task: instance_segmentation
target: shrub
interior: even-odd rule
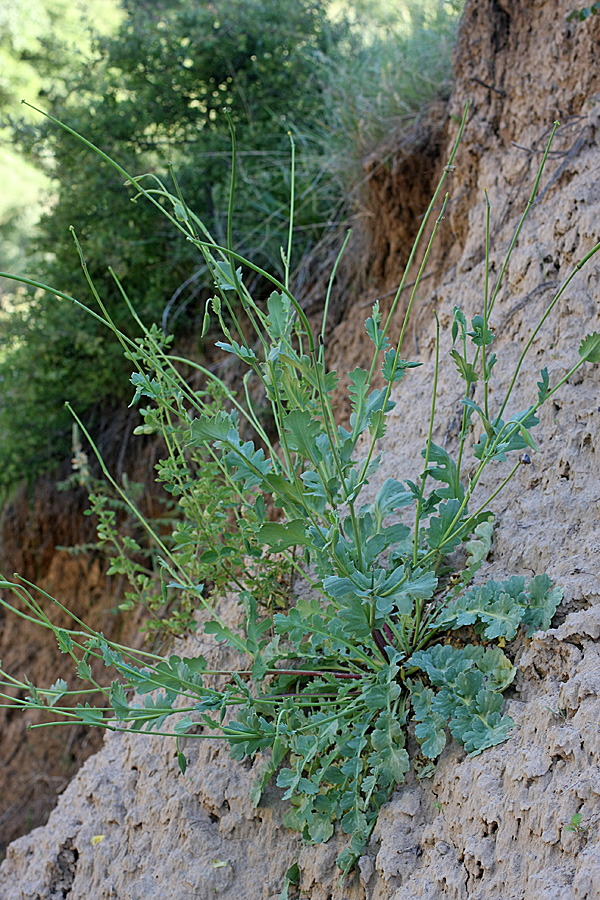
[[[239,505],[238,527],[251,548],[263,545],[278,553],[307,585],[307,592],[284,611],[266,611],[250,589],[238,592],[244,623],[241,629],[229,628],[198,583],[188,556],[179,554],[138,514],[160,557],[162,590],[187,592],[206,612],[205,632],[240,652],[242,666],[217,690],[204,658],[159,657],[109,642],[80,623],[74,629],[56,629],[37,601],[28,581],[1,582],[21,599],[29,616],[55,632],[61,650],[72,656],[79,677],[106,696],[105,708],[89,707],[85,690],[69,691],[64,681],[40,690],[4,674],[4,682],[31,692],[16,704],[26,708],[51,707],[56,714],[115,731],[151,731],[176,737],[181,771],[187,768],[179,738],[226,739],[235,759],[271,750],[249,796],[258,804],[267,781],[275,776],[290,805],[284,821],[310,842],[328,841],[337,822],[350,839],[337,864],[347,874],[362,853],[381,808],[410,768],[406,733],[413,734],[420,747],[419,771],[430,770],[451,735],[473,756],[505,740],[514,722],[502,712],[503,694],[516,672],[505,646],[518,633],[548,628],[563,593],[543,574],[469,586],[492,545],[492,501],[536,448],[531,432],[539,422],[536,413],[582,365],[600,362],[600,333],[586,335],[571,370],[552,386],[545,367],[527,409],[512,409],[512,391],[531,344],[577,273],[600,248],[599,243],[577,264],[534,327],[501,399],[489,395],[490,372],[500,363],[494,350],[493,311],[511,254],[536,194],[550,144],[493,290],[489,292],[489,203],[486,233],[486,286],[483,310],[469,322],[460,308],[454,308],[451,355],[462,383],[463,413],[456,459],[432,441],[439,363],[439,324],[432,380],[431,416],[420,478],[415,482],[388,478],[368,502],[360,496],[381,463],[378,444],[384,435],[396,388],[418,364],[402,357],[403,341],[419,282],[447,202],[432,227],[428,223],[451,169],[466,119],[423,222],[392,309],[384,321],[376,303],[365,327],[374,349],[370,366],[349,373],[352,414],[347,428],[336,421],[332,400],[338,376],[327,368],[324,340],[327,298],[322,328],[315,335],[288,284],[291,249],[287,247],[285,279],[281,282],[232,250],[233,167],[226,245],[217,245],[177,190],[133,176],[112,163],[199,250],[213,276],[216,292],[206,309],[224,331],[218,347],[239,359],[264,388],[277,426],[277,446],[266,435],[249,399],[218,410],[187,385],[156,327],[145,329],[118,279],[116,284],[144,337],[135,343],[117,329],[88,277],[106,326],[118,337],[133,368],[134,401],[144,400],[142,431],[162,434],[172,464],[164,482],[177,498],[181,522],[198,524],[202,516],[193,464],[197,452],[210,453]],[[427,242],[400,333],[392,344],[389,322],[427,228]],[[490,496],[474,510],[470,505],[485,468],[506,463]],[[265,307],[256,302],[247,286],[249,273],[264,276],[273,288]],[[90,657],[100,657],[119,676],[107,687],[91,678]],[[202,534],[184,529],[193,556]],[[475,472],[465,484],[465,458],[472,450]],[[469,442],[474,417],[483,425],[479,441]],[[254,440],[240,437],[241,419],[254,430]],[[133,513],[136,507],[110,479]],[[77,707],[61,704],[68,697],[81,701]]]
[[[156,172],[167,178],[169,163],[174,164],[189,201],[206,209],[206,224],[219,240],[224,236],[230,163],[229,127],[219,110],[228,106],[234,123],[241,128],[249,145],[241,148],[240,214],[233,237],[238,247],[275,273],[281,273],[280,245],[285,224],[288,131],[293,122],[312,118],[321,110],[321,87],[314,63],[315,54],[326,55],[344,26],[331,26],[325,0],[234,0],[224,4],[169,2],[126,4],[126,16],[116,35],[98,39],[95,59],[70,71],[65,91],[51,105],[54,113],[87,130],[93,140],[120,156],[128,168]],[[138,337],[105,266],[112,265],[122,277],[138,284],[136,303],[139,314],[188,337],[195,330],[211,279],[195,250],[179,233],[161,225],[146,204],[131,205],[136,192],[124,190],[112,167],[97,163],[86,147],[69,141],[62,132],[24,122],[17,134],[28,158],[51,175],[58,187],[35,233],[36,268],[44,280],[78,296],[87,286],[73,249],[69,226],[74,225],[86,247],[89,269],[118,328]],[[67,453],[72,422],[63,405],[66,397],[83,410],[110,412],[126,404],[127,371],[118,345],[82,309],[43,303],[38,293],[29,292],[27,300],[1,319],[0,489],[55,466]],[[299,202],[298,237],[307,247],[322,232],[321,222],[327,218],[319,203],[326,191]],[[298,193],[314,181],[313,159],[305,163],[303,154]]]
[[[301,123],[300,130],[303,138],[317,155],[338,190],[334,195],[337,203],[352,207],[360,199],[365,180],[362,165],[366,154],[408,128],[429,111],[431,103],[449,96],[453,80],[452,58],[463,2],[438,2],[434,0],[407,1],[393,5],[370,2],[349,4],[349,25],[347,33],[334,52],[318,57],[324,109],[320,117]]]
[[[375,26],[383,14],[370,2],[359,19],[348,20],[355,4],[347,4],[340,19],[332,23],[329,0],[234,0],[216,3],[169,3],[126,3],[122,25],[114,35],[97,40],[87,64],[64,65],[71,53],[60,55],[61,88],[50,88],[50,111],[79,127],[132,170],[157,172],[164,181],[171,161],[189,206],[204,209],[203,221],[218,241],[224,243],[230,158],[229,128],[219,110],[226,105],[245,143],[237,149],[239,173],[233,239],[236,249],[279,278],[284,277],[280,246],[287,240],[288,130],[293,132],[297,150],[294,241],[297,260],[352,210],[363,175],[360,164],[365,148],[391,127],[404,127],[436,94],[447,92],[451,71],[450,57],[460,4],[402,3],[403,18]],[[67,230],[73,224],[86,247],[87,266],[118,328],[137,337],[106,263],[136,288],[136,308],[145,321],[156,321],[185,343],[185,352],[205,361],[213,346],[199,338],[203,305],[211,290],[210,270],[182,234],[157,223],[152,207],[132,203],[133,191],[123,192],[120,178],[109,165],[97,165],[87,147],[73,143],[63,132],[25,122],[17,132],[28,159],[52,177],[55,194],[30,243],[38,279],[79,297],[86,285]],[[0,490],[52,468],[67,456],[71,422],[63,404],[66,397],[94,424],[126,404],[127,369],[119,349],[96,321],[80,309],[46,302],[31,291],[24,302],[1,317]],[[50,68],[58,53],[50,44],[43,65]],[[256,299],[265,282],[251,284]]]

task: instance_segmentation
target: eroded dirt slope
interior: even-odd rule
[[[175,747],[167,740],[113,735],[69,786],[46,826],[12,844],[0,869],[0,893],[3,898],[132,898],[274,900],[282,888],[284,871],[299,853],[302,895],[315,900],[571,900],[591,900],[600,895],[600,730],[598,726],[600,610],[600,367],[587,367],[564,387],[555,403],[544,407],[536,435],[540,451],[495,502],[497,529],[492,555],[481,578],[546,572],[566,590],[552,630],[521,647],[517,680],[506,706],[517,724],[508,742],[470,760],[454,743],[445,751],[432,780],[401,786],[385,808],[360,867],[360,876],[339,887],[335,868],[336,842],[304,849],[281,824],[283,808],[275,788],[255,811],[247,798],[253,775],[249,767],[231,761],[225,749],[203,744],[193,752],[185,779],[176,774]],[[596,61],[600,34],[600,16],[578,25],[565,23],[573,2],[483,2],[468,2],[456,59],[457,85],[447,115],[443,145],[450,146],[467,96],[473,98],[469,123],[450,186],[451,201],[440,246],[422,291],[412,348],[424,365],[403,382],[389,431],[382,476],[416,477],[428,419],[435,308],[447,329],[456,303],[470,316],[480,311],[483,294],[484,187],[492,202],[493,270],[497,272],[532,186],[541,151],[555,119],[562,121],[539,195],[518,241],[495,312],[498,357],[491,403],[501,395],[530,330],[560,284],[600,237],[600,102],[600,78]],[[517,383],[513,411],[529,405],[542,366],[547,365],[553,382],[571,369],[583,333],[600,328],[600,265],[596,260],[578,275],[535,340]],[[445,342],[434,440],[454,451],[461,394]],[[349,368],[361,362],[363,308],[350,311],[335,337],[339,364]],[[389,191],[381,183],[378,196],[390,222],[396,198],[391,167]],[[578,811],[585,831],[568,831],[566,826]],[[482,498],[499,477],[494,471],[481,487]],[[380,264],[392,278],[393,258]]]

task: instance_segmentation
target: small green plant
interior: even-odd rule
[[[77,620],[73,629],[57,629],[36,599],[34,586],[23,580],[0,583],[22,601],[17,613],[51,629],[88,688],[69,691],[63,680],[43,691],[4,673],[4,684],[30,693],[22,700],[8,701],[26,708],[50,708],[61,717],[112,730],[152,731],[177,738],[179,768],[187,770],[180,738],[226,739],[236,760],[270,750],[249,796],[255,805],[273,776],[290,804],[284,822],[310,842],[328,841],[337,823],[350,840],[337,862],[345,875],[361,856],[383,805],[411,767],[406,737],[413,734],[420,747],[421,771],[440,756],[450,734],[473,756],[505,740],[514,722],[502,712],[504,694],[516,671],[503,647],[521,630],[528,636],[549,626],[563,593],[543,574],[470,585],[492,546],[492,502],[523,464],[523,451],[533,452],[538,409],[584,364],[600,362],[600,333],[586,335],[570,371],[553,384],[545,366],[528,407],[513,409],[512,393],[531,344],[580,268],[600,249],[599,243],[580,260],[535,325],[501,398],[489,391],[491,372],[498,364],[491,318],[509,260],[537,191],[550,144],[493,289],[489,289],[490,205],[485,225],[486,271],[482,311],[471,319],[457,306],[451,324],[452,358],[462,385],[463,413],[455,458],[433,441],[440,354],[439,320],[432,375],[431,414],[419,477],[414,481],[389,478],[365,499],[364,491],[382,463],[380,448],[396,392],[419,363],[403,358],[403,342],[420,281],[448,199],[432,227],[428,223],[451,171],[467,115],[423,221],[390,313],[384,318],[376,302],[364,326],[374,349],[370,365],[349,372],[350,422],[342,425],[335,417],[336,373],[327,368],[325,336],[331,283],[325,299],[322,325],[314,332],[289,286],[291,234],[284,255],[286,274],[282,283],[233,250],[231,226],[235,194],[235,135],[226,243],[215,242],[200,218],[189,210],[175,180],[174,193],[155,178],[134,177],[97,150],[197,247],[213,276],[216,292],[206,306],[205,328],[212,317],[224,332],[219,348],[247,367],[243,403],[229,393],[223,409],[210,402],[210,384],[219,380],[206,370],[207,390],[194,392],[179,371],[183,361],[170,352],[158,330],[145,327],[118,278],[114,279],[144,339],[134,342],[117,329],[88,275],[100,312],[95,315],[117,336],[133,366],[134,400],[144,399],[142,432],[162,435],[167,451],[163,482],[178,504],[185,549],[180,553],[137,509],[100,460],[105,475],[143,527],[158,555],[162,591],[181,591],[204,609],[205,631],[240,652],[240,666],[223,687],[214,687],[214,671],[202,657],[160,656],[112,643]],[[237,526],[249,549],[267,547],[304,581],[304,591],[282,611],[264,608],[251,588],[238,589],[243,625],[229,628],[197,577],[195,548],[204,541],[197,453],[208,454],[237,502]],[[427,240],[399,335],[393,343],[389,325],[419,246]],[[253,408],[249,380],[261,386],[271,408],[277,440],[273,442]],[[485,468],[501,466],[496,489],[473,509],[471,501]],[[273,289],[264,308],[247,287],[247,272],[269,279]],[[102,686],[91,676],[91,657],[100,657],[119,677]],[[89,706],[88,694],[101,690],[106,706]],[[473,458],[470,478],[464,474],[469,453]]]
[[[566,831],[575,833],[579,835],[583,835],[589,831],[589,826],[584,826],[581,824],[582,820],[582,813],[577,813],[572,816],[569,824],[563,827],[565,831]]]
[[[572,10],[567,17],[568,22],[575,20],[583,21],[590,17],[590,16],[600,14],[600,2],[596,2],[591,6],[587,7],[587,6],[576,10]]]
[[[281,608],[286,605],[293,568],[285,568],[278,555],[267,552],[258,544],[256,533],[246,526],[246,514],[239,504],[239,495],[223,477],[221,467],[205,447],[199,446],[184,457],[176,455],[174,443],[167,444],[167,456],[156,463],[157,483],[164,486],[164,494],[151,497],[151,505],[159,505],[159,514],[144,514],[144,521],[152,527],[150,535],[137,514],[143,499],[144,485],[131,483],[125,475],[118,489],[102,462],[106,478],[91,477],[88,458],[79,441],[79,427],[74,425],[73,475],[58,486],[65,490],[74,485],[88,487],[90,507],[85,514],[95,516],[97,540],[92,543],[58,548],[74,555],[92,551],[100,553],[110,561],[106,576],[123,576],[128,586],[118,607],[123,613],[140,605],[147,613],[143,631],[177,635],[196,630],[197,590],[202,590],[207,601],[214,603],[229,590],[250,591],[262,607]],[[161,566],[159,547],[151,536],[157,532],[180,568],[185,570],[197,589],[192,594],[180,584],[168,583],[157,575]],[[144,410],[145,424],[134,429],[137,435],[159,434],[168,427],[164,411]],[[216,415],[227,400],[235,401],[234,394],[216,382],[208,395],[199,393]],[[138,403],[145,391],[133,376],[132,380],[137,389],[131,404]]]
[[[547,706],[545,707],[550,713],[564,722],[568,721],[568,710],[561,708],[553,709]]]

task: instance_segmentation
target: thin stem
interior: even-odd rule
[[[327,669],[315,669],[311,670],[295,669],[267,669],[266,675],[296,675],[300,677],[310,676],[311,677],[320,677],[326,675],[332,675],[337,679],[360,679],[364,676],[358,674],[341,672],[337,670]]]
[[[434,208],[438,196],[445,181],[447,174],[451,173],[454,169],[453,163],[459,146],[466,123],[470,102],[467,101],[459,129],[458,135],[447,163],[423,218],[422,222],[414,242],[399,286],[386,319],[381,340],[383,341],[387,333],[411,266],[429,217]],[[377,348],[369,372],[368,384],[370,384],[381,348]]]
[[[178,199],[184,212],[190,233],[196,240],[198,237],[193,220],[191,219],[190,212],[184,199],[172,164],[170,161],[167,166],[175,187]]]
[[[421,278],[439,226],[443,218],[448,199],[448,195],[446,195],[441,211],[436,221],[420,268],[404,318],[392,369],[392,373],[395,373],[400,356],[403,341],[410,315],[412,307]],[[377,440],[376,434],[371,441],[369,452],[363,464],[363,467],[359,477],[359,483],[362,483],[371,460]],[[384,415],[392,392],[393,378],[388,382],[382,408]]]
[[[191,589],[195,588],[190,581],[186,571],[181,568],[178,561],[174,558],[159,536],[149,524],[145,518],[111,475],[98,449],[84,425],[68,402],[66,405],[82,430],[91,446],[105,476],[115,489],[156,544],[170,561],[176,570],[180,571],[182,582]],[[209,612],[212,618],[225,628],[224,623],[212,606],[202,595],[198,595],[202,604]],[[236,646],[241,653],[246,653],[246,645],[240,640],[236,638]],[[163,559],[163,563],[169,572],[169,570]]]
[[[489,265],[490,243],[490,204],[487,189],[484,189],[486,204],[485,254],[485,277],[484,300],[484,317],[482,351],[482,363],[484,386],[484,408],[486,417],[489,419],[488,401],[489,382],[489,374],[487,369],[486,346],[485,338],[488,330],[489,314]]]
[[[288,237],[287,252],[285,260],[285,287],[289,290],[289,279],[291,263],[294,213],[295,195],[295,143],[291,132],[288,132],[291,148],[291,174],[290,197],[290,209],[289,218]]]
[[[324,353],[325,335],[327,319],[331,293],[338,267],[351,235],[352,231],[349,229],[345,239],[335,261],[331,274],[328,285],[325,302],[320,336],[319,357],[319,362],[324,365]]]
[[[469,521],[474,521],[480,513],[482,513],[486,508],[504,488],[513,477],[516,472],[520,467],[522,463],[517,462],[508,474],[496,489],[476,511],[465,524],[467,525]]]
[[[502,283],[503,279],[515,246],[522,228],[535,199],[541,178],[556,131],[560,123],[556,121],[544,153],[536,178],[532,191],[520,220],[515,231],[493,292],[489,308],[490,317]]]
[[[467,434],[468,413],[466,404],[463,408],[459,444],[459,448],[456,471],[456,477],[457,487],[460,482],[461,469],[462,465],[462,461]],[[463,331],[462,341],[463,345],[463,357],[466,363],[467,357],[467,348],[466,335]],[[465,388],[465,400],[469,398],[471,384],[467,381]],[[473,366],[476,366],[478,348],[474,359]]]
[[[189,238],[189,233],[174,216],[169,213],[147,190],[140,185],[138,180],[107,154],[76,131],[46,112],[23,100],[22,103],[47,118],[82,142],[118,171],[129,183],[136,185],[142,195],[146,197],[174,226],[178,230]],[[272,275],[228,247],[223,247],[212,241],[203,241],[194,239],[192,243],[222,252],[226,258],[242,262],[258,274],[260,274],[286,294],[294,306],[305,327],[310,346],[314,351],[314,341],[308,320],[302,308],[296,299],[286,287]],[[232,269],[235,278],[235,268],[232,261]]]
[[[559,290],[547,308],[544,314],[528,340],[520,356],[508,389],[497,418],[501,418],[503,412],[508,402],[519,374],[521,368],[527,354],[532,344],[543,325],[568,286],[579,271],[600,249],[600,242],[598,242],[584,257],[576,266]],[[541,404],[539,402],[535,408],[538,409]]]
[[[417,503],[414,536],[413,559],[414,566],[417,566],[417,561],[419,541],[419,525],[426,480],[428,475],[428,467],[433,431],[439,370],[439,359],[440,325],[438,315],[434,312],[436,323],[436,339],[435,362],[434,379],[428,436],[426,448],[424,466],[420,491]]]
[[[276,456],[275,451],[267,435],[256,416],[251,408],[246,409],[236,400],[234,395],[220,378],[205,367],[186,358],[173,355],[169,355],[164,358],[171,362],[179,362],[189,366],[201,372],[208,378],[219,386],[224,392],[228,400],[244,417],[253,427],[261,439],[269,449],[270,454],[272,458]],[[170,366],[176,371],[175,366]]]

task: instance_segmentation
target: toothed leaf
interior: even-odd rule
[[[382,369],[382,374],[385,381],[390,382],[399,382],[403,377],[407,369],[419,367],[423,363],[412,362],[402,359],[395,360],[396,352],[392,347],[385,353],[384,362]]]
[[[478,381],[479,376],[474,367],[473,364],[467,362],[467,360],[461,356],[457,350],[451,350],[450,355],[454,361],[460,374],[461,378],[465,381],[468,386]]]
[[[541,381],[537,382],[538,389],[538,400],[540,404],[544,402],[549,391],[549,376],[548,371],[546,367],[540,371]]]
[[[537,630],[547,630],[550,626],[551,620],[563,597],[563,589],[559,586],[552,588],[550,578],[544,574],[534,577],[528,585],[529,601],[523,617],[524,624],[528,625],[528,638]]]
[[[583,339],[579,348],[579,356],[588,362],[593,363],[600,363],[600,332],[592,332]]]

